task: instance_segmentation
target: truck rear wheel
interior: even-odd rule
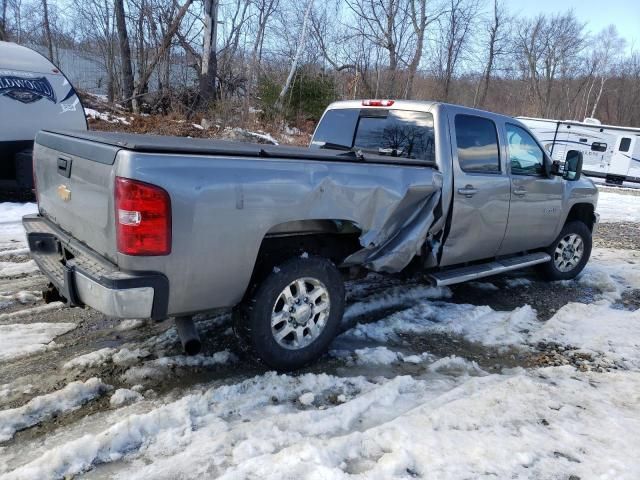
[[[337,334],[343,314],[345,298],[344,286],[340,273],[333,263],[320,257],[292,258],[274,268],[263,280],[246,301],[234,311],[234,329],[239,337],[260,360],[270,367],[277,370],[286,371],[300,368],[321,356]]]
[[[560,280],[567,280],[575,278],[584,268],[590,256],[592,245],[592,236],[591,232],[583,222],[577,221],[571,221],[564,226],[561,232],[553,243],[546,251],[552,256],[551,261],[541,265],[541,271],[546,278],[551,281]]]

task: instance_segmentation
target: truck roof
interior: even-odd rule
[[[10,42],[0,41],[0,69],[52,74],[59,74],[57,67],[41,54],[27,47]]]
[[[389,101],[393,103],[389,106],[381,105],[378,106],[368,105],[363,102],[370,102],[375,100],[358,99],[360,100],[355,100],[337,101],[330,104],[326,110],[348,109],[355,108],[359,109],[364,108],[395,110],[408,110],[422,112],[428,112],[432,111],[436,108],[442,108],[453,107],[464,110],[470,115],[477,115],[497,118],[501,118],[505,121],[513,121],[514,117],[481,109],[437,101],[419,100],[379,100],[383,102]]]

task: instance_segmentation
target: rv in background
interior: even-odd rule
[[[83,107],[73,87],[59,69],[44,57],[33,50],[13,43],[0,41],[0,194],[30,195],[33,188],[32,157],[32,147],[36,133],[43,129],[61,129],[88,130]]]
[[[583,122],[554,120],[523,117],[518,117],[535,135],[554,160],[564,161],[566,154],[569,150],[578,150],[582,152],[584,160],[583,171],[585,175],[607,179],[607,183],[621,185],[624,181],[640,183],[640,128],[633,128],[603,125],[597,119],[587,118]]]

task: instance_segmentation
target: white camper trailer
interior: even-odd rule
[[[532,131],[554,160],[564,161],[566,154],[569,150],[578,150],[582,152],[584,160],[583,167],[584,174],[589,176],[603,178],[609,183],[620,185],[625,181],[640,183],[640,128],[633,128],[603,125],[597,120],[588,118],[583,122],[554,120],[523,117],[517,117]]]
[[[33,50],[13,43],[0,41],[0,192],[5,193],[9,192],[21,194],[31,192],[33,187],[31,151],[35,135],[39,130],[48,128],[82,130],[87,130],[87,125],[83,107],[73,87],[59,69],[44,57]]]

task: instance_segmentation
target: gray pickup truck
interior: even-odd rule
[[[195,314],[232,308],[236,332],[251,353],[271,367],[282,370],[298,368],[321,356],[338,332],[344,309],[344,279],[370,272],[423,272],[436,285],[447,285],[536,265],[549,280],[572,279],[583,269],[590,255],[596,216],[597,190],[591,181],[580,176],[582,159],[580,152],[569,153],[564,166],[552,161],[523,124],[513,118],[468,108],[433,102],[364,100],[333,103],[326,109],[308,149],[244,144],[207,140],[94,132],[42,131],[36,137],[34,156],[39,213],[23,219],[32,256],[51,282],[45,300],[64,300],[70,306],[89,306],[115,318],[174,318],[186,352],[196,353],[201,345],[192,319]]]

